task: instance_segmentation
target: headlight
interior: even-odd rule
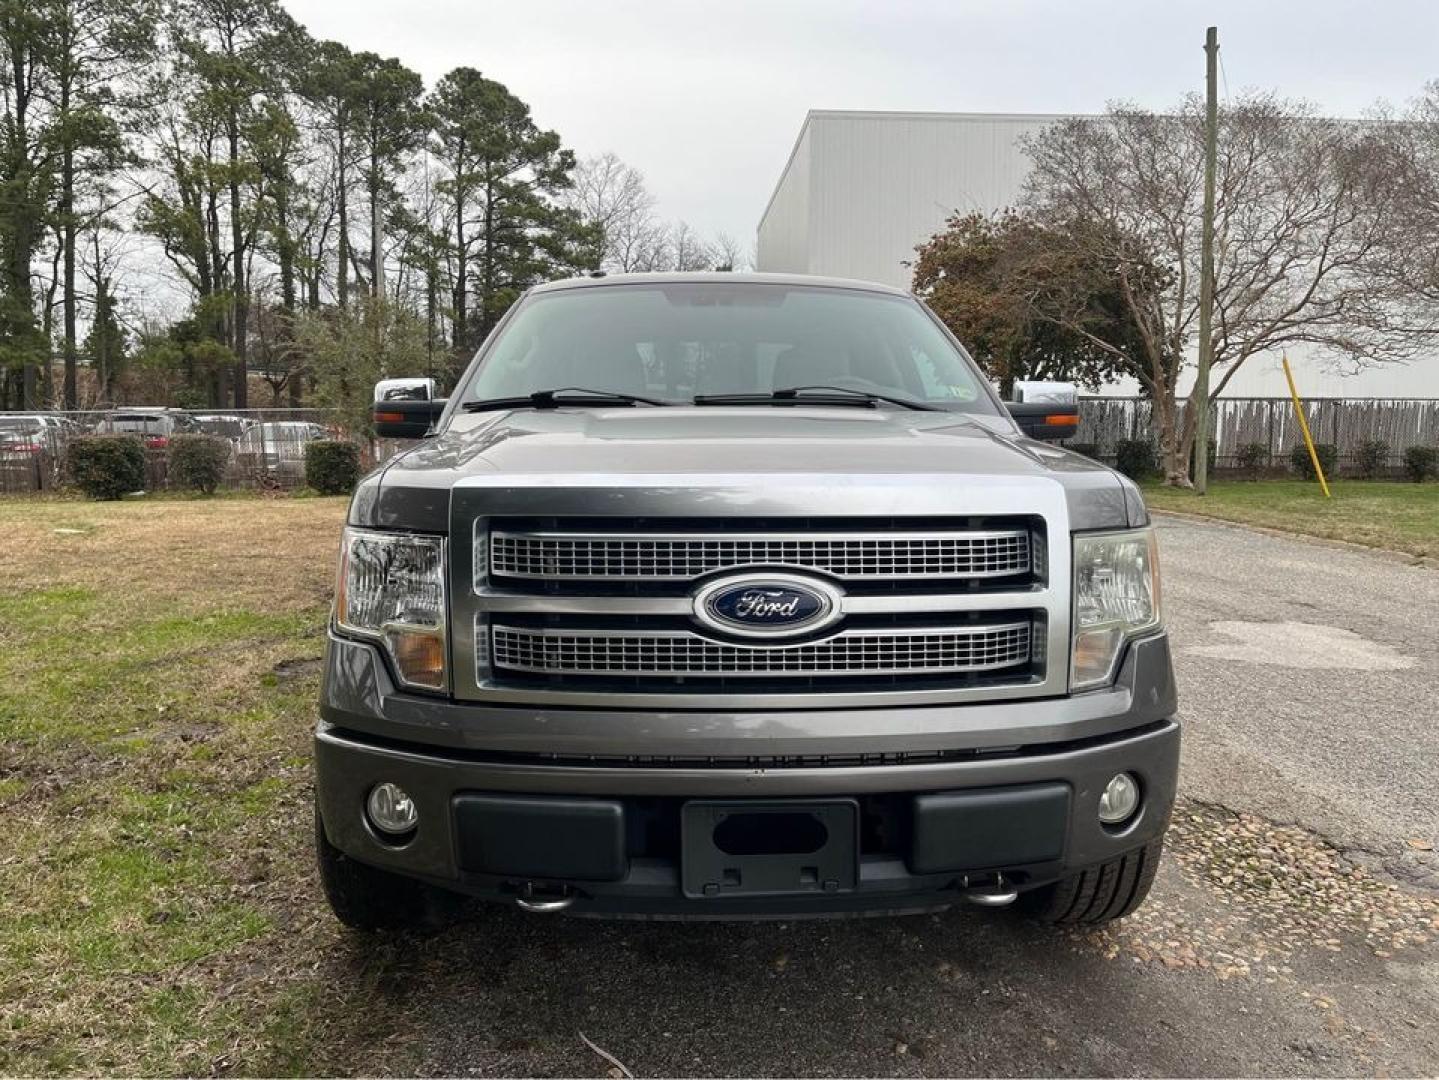
[[[1110,683],[1125,641],[1160,626],[1160,587],[1156,540],[1152,527],[1128,532],[1100,534],[1079,534],[1074,537],[1074,615],[1070,690],[1087,689]]]
[[[385,646],[402,685],[436,692],[447,689],[445,626],[445,545],[442,537],[378,532],[347,528],[343,537],[336,605],[336,624],[341,631],[380,642]]]

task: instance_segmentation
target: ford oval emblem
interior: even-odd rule
[[[705,585],[694,597],[695,616],[703,625],[732,635],[763,637],[791,636],[815,631],[833,623],[842,615],[841,595],[837,589],[817,579],[784,574],[766,575],[751,574],[723,578]]]

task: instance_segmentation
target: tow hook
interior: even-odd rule
[[[525,911],[533,913],[554,913],[562,911],[574,903],[577,895],[567,886],[543,886],[529,880],[515,899],[517,906]]]
[[[990,907],[1003,907],[1013,903],[1019,894],[1005,880],[1002,874],[996,873],[993,881],[971,887],[968,878],[965,878],[961,894],[964,899],[979,906]]]

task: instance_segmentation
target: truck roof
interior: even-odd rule
[[[535,286],[530,292],[536,293],[615,285],[738,284],[835,288],[867,291],[907,297],[910,292],[879,283],[852,279],[799,274],[775,273],[745,273],[714,271],[704,272],[621,273],[563,279]]]

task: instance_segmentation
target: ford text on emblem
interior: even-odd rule
[[[841,595],[837,589],[820,580],[796,575],[777,574],[769,575],[752,574],[726,577],[705,585],[694,597],[694,610],[697,620],[708,627],[733,635],[757,637],[791,636],[815,631],[833,623],[841,616]]]

